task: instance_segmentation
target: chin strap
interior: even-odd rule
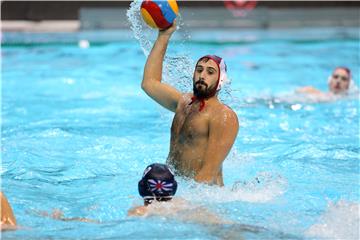
[[[195,96],[194,95],[191,99],[191,102],[188,104],[191,105],[195,102],[198,101],[200,102],[199,111],[200,112],[204,109],[205,105],[205,100],[202,98],[198,98]]]

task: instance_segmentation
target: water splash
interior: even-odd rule
[[[192,92],[192,81],[195,63],[190,57],[191,53],[187,52],[177,53],[176,54],[171,52],[171,48],[170,47],[164,59],[163,68],[163,82],[170,84],[182,92]],[[139,41],[140,46],[145,56],[147,57],[151,50],[157,31],[147,26],[142,19],[140,11],[140,8],[142,1],[138,0],[134,0],[131,4],[127,12],[127,17],[134,35],[135,39]],[[175,43],[170,42],[169,44],[176,44],[180,46],[180,48],[185,48],[186,41],[188,41],[191,37],[182,19],[181,13],[178,14],[177,21],[177,29],[176,33],[180,40]],[[232,80],[229,80],[223,84],[223,88],[220,92],[219,97],[222,102],[233,102],[230,85]]]
[[[359,228],[360,224],[359,209],[359,203],[349,202],[342,200],[336,203],[329,202],[327,208],[325,212],[320,218],[319,222],[313,225],[306,231],[306,235],[310,237],[324,238],[329,239],[359,239]]]
[[[192,183],[190,188],[183,190],[184,191],[178,195],[190,201],[194,201],[194,199],[198,199],[199,201],[223,203],[228,202],[239,201],[257,203],[263,203],[268,202],[283,194],[286,190],[287,186],[287,182],[284,178],[279,175],[275,175],[271,173],[267,172],[260,172],[253,180],[245,182],[235,182],[232,188],[226,187],[219,187],[204,185],[205,184]],[[189,185],[189,179],[186,184],[185,182],[181,185]]]
[[[192,88],[192,82],[193,66],[196,64],[188,57],[189,53],[173,54],[169,51],[164,59],[163,68],[163,81],[170,84],[183,92],[189,92]],[[141,1],[136,0],[131,3],[130,7],[127,12],[127,16],[131,26],[135,39],[139,41],[140,46],[143,52],[146,57],[148,56],[152,48],[155,36],[157,33],[157,31],[147,26],[142,19],[140,12]],[[182,34],[181,38],[184,39],[177,44],[183,45],[185,40],[189,39],[190,37],[186,31],[178,31],[184,25],[182,21],[181,14],[177,19],[177,33]],[[172,45],[172,42],[168,43]]]

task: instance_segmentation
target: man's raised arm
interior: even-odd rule
[[[170,38],[172,34],[176,29],[176,22],[169,28],[165,30],[160,31],[156,41],[147,59],[144,70],[143,80],[141,85],[143,90],[153,99],[158,103],[169,110],[175,112],[177,107],[177,104],[181,96],[181,93],[173,87],[165,83],[161,83],[162,77],[162,68],[164,57],[168,44]]]

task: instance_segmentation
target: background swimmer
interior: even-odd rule
[[[325,93],[311,86],[308,86],[300,88],[295,91],[298,93],[307,94],[322,95],[326,97],[326,96],[333,95],[342,95],[347,94],[353,80],[351,78],[351,70],[345,67],[336,67],[331,76],[329,76],[328,80],[328,84],[329,92]]]

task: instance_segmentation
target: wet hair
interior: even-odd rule
[[[219,64],[220,64],[222,58],[219,57],[215,55],[207,55],[202,57],[197,61],[196,66],[199,62],[203,62],[207,63],[210,59],[214,61]]]
[[[203,62],[207,63],[210,59],[209,57],[205,56],[201,58],[200,58],[197,63],[196,65],[198,65],[199,62]]]
[[[139,193],[144,199],[146,205],[150,204],[153,200],[162,201],[168,201],[172,199],[176,192],[177,188],[177,183],[173,173],[170,169],[166,164],[155,163],[146,167],[143,174],[142,178],[138,184],[138,189]]]
[[[334,71],[338,70],[336,69],[341,69],[345,70],[349,77],[350,79],[351,77],[351,70],[349,68],[341,66],[337,66],[339,67],[336,67]]]

